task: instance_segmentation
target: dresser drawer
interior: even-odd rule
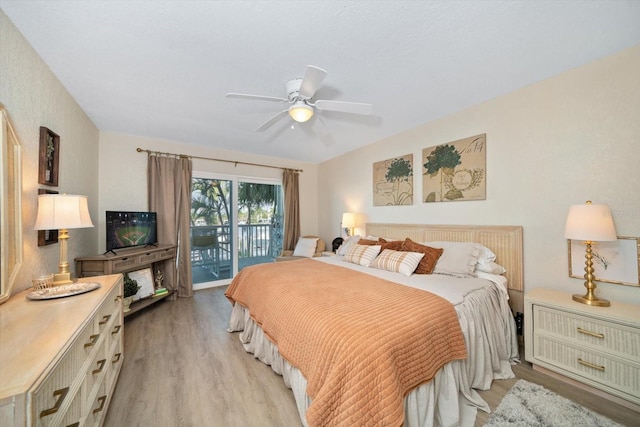
[[[50,375],[37,387],[32,396],[33,406],[32,419],[39,425],[46,426],[51,424],[54,420],[59,419],[59,414],[64,412],[69,408],[70,404],[81,385],[83,372],[78,370],[99,340],[99,335],[94,334],[94,324],[90,321],[82,330],[78,337],[64,354],[56,366],[54,374]]]
[[[626,326],[602,320],[560,311],[551,308],[535,305],[534,310],[534,320],[536,333],[553,335],[571,341],[585,345],[598,350],[619,356],[638,360],[640,353],[640,330]]]
[[[640,363],[631,363],[627,360],[622,360],[599,351],[592,351],[569,344],[544,335],[535,335],[534,340],[534,357],[538,360],[546,363],[615,390],[626,394],[628,399],[640,403]]]

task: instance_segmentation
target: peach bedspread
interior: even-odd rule
[[[466,358],[466,347],[455,309],[449,302],[433,294],[346,269],[309,260],[267,264],[244,268],[236,277],[225,294],[232,301],[248,308],[253,319],[277,346],[281,355],[292,365],[299,369],[307,380],[307,393],[313,400],[306,415],[309,426],[402,425],[404,419],[403,398],[413,388],[432,379],[438,369],[450,361]]]

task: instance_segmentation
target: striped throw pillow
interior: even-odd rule
[[[400,273],[406,276],[411,276],[424,256],[422,253],[397,251],[386,249],[372,262],[371,267]]]
[[[360,265],[367,268],[376,257],[380,251],[381,247],[380,245],[362,245],[356,244],[347,251],[344,257],[344,261],[345,261]]]

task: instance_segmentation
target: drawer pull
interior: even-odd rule
[[[40,418],[56,413],[59,409],[67,394],[69,390],[69,387],[65,387],[65,388],[54,391],[53,394],[54,397],[59,396],[52,408],[41,411]]]
[[[99,334],[95,334],[90,336],[90,341],[84,344],[84,346],[85,348],[93,346],[97,341],[99,337]]]
[[[93,370],[92,373],[92,374],[96,374],[102,372],[106,359],[102,359],[98,361],[97,360],[98,369]]]
[[[117,353],[116,352],[115,357],[112,361],[112,363],[116,363],[120,360],[121,356],[121,353]]]
[[[117,334],[121,328],[121,325],[117,325],[113,328],[115,329],[111,332],[113,336],[114,335]]]
[[[577,362],[580,364],[591,368],[596,369],[603,372],[605,371],[605,367],[600,365],[596,365],[585,361],[579,358],[578,357]]]
[[[592,336],[599,338],[604,338],[604,334],[600,333],[598,333],[583,329],[583,328],[578,327],[577,330],[580,333]]]
[[[99,325],[103,325],[106,324],[111,317],[111,315],[105,315],[104,317],[103,315],[103,320],[99,322]]]
[[[97,408],[93,410],[93,414],[95,414],[103,410],[106,399],[106,395],[99,397],[98,400],[100,402],[100,406]]]

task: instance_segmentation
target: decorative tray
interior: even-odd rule
[[[67,297],[92,291],[101,287],[100,283],[84,282],[77,282],[79,283],[74,283],[56,286],[50,288],[35,290],[27,294],[27,298],[33,300],[44,300]]]

